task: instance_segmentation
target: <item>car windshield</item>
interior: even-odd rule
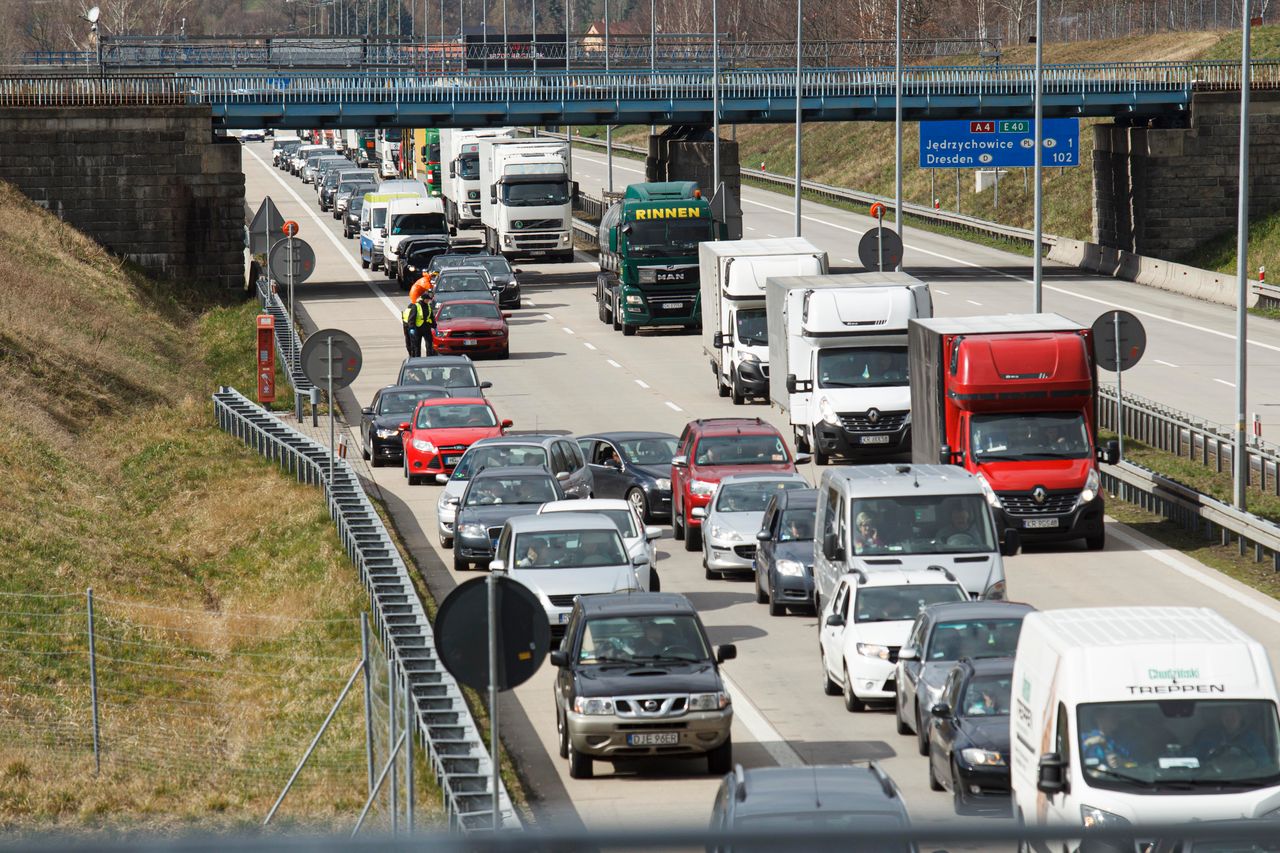
[[[486,269],[491,275],[507,277],[513,275],[513,270],[510,264],[505,258],[495,257],[482,257],[472,256],[466,259],[470,265],[477,265]]]
[[[641,535],[636,526],[635,518],[630,509],[605,509],[603,510],[591,510],[590,512],[598,513],[607,517],[614,522],[620,535],[625,538],[635,538]]]
[[[733,483],[722,485],[718,491],[715,506],[715,512],[746,512],[763,513],[772,497],[781,491],[798,488],[806,488],[808,484],[798,481],[755,481],[751,482]]]
[[[970,421],[970,445],[973,459],[980,464],[986,462],[1011,460],[1081,459],[1090,457],[1091,444],[1083,415],[1078,412],[1028,413],[972,415]]]
[[[501,184],[502,202],[509,207],[556,206],[566,204],[569,200],[567,179],[562,177],[543,181],[508,184]]]
[[[768,341],[767,328],[767,318],[765,309],[740,310],[736,316],[736,330],[738,342],[744,345],[767,345]]]
[[[389,414],[410,413],[416,408],[418,402],[427,399],[437,398],[445,395],[436,391],[416,391],[412,392],[392,392],[384,394],[379,401],[378,414],[385,415]]]
[[[488,292],[489,288],[488,282],[484,276],[476,273],[447,272],[440,275],[435,285],[435,291],[442,292],[480,291]]]
[[[474,256],[453,254],[440,254],[432,262],[430,270],[434,272],[451,267],[466,266],[474,265],[475,261]]]
[[[677,615],[635,615],[622,617],[589,619],[585,625],[580,649],[577,656],[578,662],[590,664],[623,663],[642,663],[656,659],[674,659],[695,662],[708,661],[712,655],[695,616],[681,614]]]
[[[619,442],[622,455],[627,462],[638,465],[651,466],[668,466],[675,453],[677,442],[676,438],[643,438],[623,441]]]
[[[501,314],[494,303],[455,302],[442,305],[437,314],[437,321],[443,321],[474,318],[479,319],[501,319]]]
[[[793,509],[784,511],[778,538],[778,542],[805,541],[810,541],[814,540],[815,520],[816,513],[814,509]]]
[[[785,445],[780,437],[768,435],[736,435],[732,436],[714,436],[701,438],[696,447],[695,464],[712,466],[719,465],[784,464],[790,461]]]
[[[448,227],[443,213],[417,213],[415,214],[401,214],[396,216],[392,224],[391,233],[398,235],[407,234],[438,234],[447,235]]]
[[[553,532],[522,533],[516,537],[514,553],[515,568],[542,569],[581,568],[626,565],[629,561],[619,535],[614,529]]]
[[[473,368],[468,363],[448,366],[410,366],[401,371],[400,384],[423,384],[449,388],[456,387],[478,387],[479,381]]]
[[[996,550],[993,526],[989,509],[981,495],[895,497],[853,500],[850,516],[854,521],[854,552],[859,555],[894,554],[975,553],[990,553]]]
[[[549,475],[525,475],[508,477],[496,476],[473,479],[464,501],[464,506],[483,506],[505,504],[540,504],[560,498]]]
[[[1271,787],[1280,782],[1280,733],[1275,702],[1266,700],[1196,699],[1161,700],[1084,704],[1077,707],[1080,760],[1085,780],[1091,787],[1140,792],[1205,789],[1210,792]],[[1196,687],[1196,671],[1149,669],[1145,674],[1155,681]]]
[[[969,600],[964,589],[957,584],[938,584],[932,585],[913,584],[909,585],[860,588],[856,598],[855,623],[914,620],[928,606],[944,602]]]
[[[372,185],[362,182],[343,182],[338,185],[337,193],[349,195],[358,191],[368,191],[372,189]]]
[[[361,211],[364,203],[362,197],[353,195],[350,201],[348,211],[353,218],[358,218],[358,215]]]
[[[821,349],[817,357],[817,383],[819,388],[861,388],[905,385],[909,382],[908,353],[906,346],[880,346],[868,347]]]
[[[475,473],[488,467],[502,467],[547,466],[548,462],[546,450],[539,445],[480,445],[471,447],[461,459],[452,476],[453,480],[461,481],[470,479]]]
[[[479,160],[478,155],[462,155],[457,162],[457,173],[459,177],[465,180],[474,180],[479,178]]]
[[[926,662],[956,661],[967,658],[1013,657],[1023,621],[1019,619],[978,619],[940,623],[933,629],[923,656]]]
[[[1009,716],[1012,676],[1008,675],[998,676],[974,676],[966,687],[959,712],[960,716],[967,717],[992,716]]]
[[[485,428],[497,426],[497,421],[492,409],[486,404],[442,404],[422,407],[417,412],[416,429],[453,428]]]
[[[698,218],[634,221],[626,223],[627,246],[631,254],[638,257],[673,256],[683,256],[697,253],[699,243],[712,239],[710,218]]]

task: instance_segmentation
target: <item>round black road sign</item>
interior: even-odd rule
[[[487,578],[482,577],[467,581],[453,590],[439,606],[434,627],[435,648],[444,666],[460,682],[478,690],[489,688],[488,619],[489,614]],[[510,690],[531,678],[541,665],[549,649],[551,637],[546,611],[535,595],[521,583],[499,575],[496,579],[497,645],[498,651],[497,686],[499,691]]]
[[[292,275],[292,283],[296,284],[306,281],[316,269],[316,258],[313,248],[305,240],[295,239],[280,239],[272,245],[268,258],[268,266],[272,277],[279,282],[288,284]]]
[[[1092,333],[1095,355],[1098,366],[1106,370],[1117,371],[1117,362],[1120,371],[1128,370],[1138,363],[1145,351],[1147,341],[1145,329],[1137,317],[1127,311],[1108,311],[1098,317],[1092,327]]]
[[[308,337],[301,350],[300,358],[304,374],[315,386],[324,389],[329,383],[330,360],[332,356],[332,380],[334,389],[346,388],[358,375],[362,365],[362,352],[354,338],[346,332],[334,329],[323,329]],[[333,345],[330,351],[330,339]]]
[[[892,271],[896,269],[903,255],[903,246],[900,236],[887,226],[869,229],[860,239],[858,247],[858,258],[867,271]],[[883,258],[879,257],[883,252]]]

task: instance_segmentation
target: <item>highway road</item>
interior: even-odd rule
[[[499,415],[514,419],[517,429],[578,433],[615,429],[651,429],[677,433],[692,417],[757,414],[790,433],[779,414],[761,405],[744,410],[715,395],[697,336],[673,333],[623,336],[597,321],[593,298],[594,266],[584,262],[567,265],[521,264],[525,304],[513,314],[511,359],[477,365]],[[874,757],[899,784],[914,818],[955,821],[948,795],[928,791],[925,760],[915,753],[914,739],[896,735],[891,711],[848,714],[839,699],[821,693],[815,616],[806,614],[771,619],[746,582],[705,580],[697,557],[672,540],[668,527],[659,546],[663,589],[685,593],[701,613],[714,643],[737,642],[740,658],[725,665],[735,709],[735,759],[748,766],[838,763]],[[1273,659],[1280,660],[1280,607],[1272,600],[1179,554],[1164,550],[1125,527],[1110,521],[1107,550],[1091,554],[1078,545],[1021,554],[1007,561],[1010,596],[1044,608],[1092,605],[1203,605],[1215,608],[1266,645]],[[520,765],[540,820],[587,827],[706,825],[717,783],[699,762],[662,761],[614,772],[599,764],[595,781],[571,780],[556,752],[551,669],[546,668],[504,700],[505,740]],[[404,352],[398,313],[405,299],[381,274],[361,271],[354,241],[345,240],[329,215],[318,213],[312,189],[262,163],[269,147],[250,143],[243,157],[250,205],[269,194],[317,251],[318,273],[296,293],[310,324],[344,329],[358,338],[364,353],[364,370],[351,389],[358,405],[366,404],[378,387],[393,381]],[[378,468],[371,473],[434,596],[441,598],[460,580],[434,534],[437,485],[408,487],[399,469]],[[1088,318],[1097,298],[1151,312],[1174,312],[1197,325],[1215,322],[1213,308],[1180,304],[1147,290],[1083,280],[1067,282],[1057,277],[1050,307]],[[947,260],[935,259],[932,273],[939,313],[967,313],[966,300],[988,302],[977,310],[1010,310],[1028,294],[1027,286],[973,266],[948,279]],[[1149,355],[1184,364],[1205,362],[1194,375],[1210,380],[1226,374],[1185,331],[1161,335]],[[850,258],[855,234],[842,231],[847,216],[815,208],[812,236]],[[1188,374],[1171,374],[1138,390],[1156,397],[1175,392],[1189,406],[1196,401]],[[748,208],[748,224],[761,236],[789,233],[784,214]],[[1016,271],[1026,261],[973,248],[968,257]],[[921,248],[956,253],[956,246],[929,237]],[[803,473],[813,482],[821,472],[807,465]],[[575,154],[575,165],[586,169],[589,158]]]

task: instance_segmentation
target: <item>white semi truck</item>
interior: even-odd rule
[[[477,129],[441,128],[440,133],[442,188],[446,216],[450,225],[457,228],[479,227],[481,223],[481,191],[479,153],[480,139],[507,139],[515,137],[515,128]]]
[[[910,393],[907,338],[908,319],[932,317],[932,299],[926,284],[902,272],[870,272],[840,275],[770,278],[766,284],[770,370],[769,385],[770,401],[789,415],[798,451],[811,452],[815,463],[823,466],[835,455],[859,462],[907,457],[910,452]]]
[[[565,142],[537,139],[483,139],[479,143],[481,216],[487,251],[511,257],[536,257],[568,262],[573,260],[572,223],[572,202],[574,187],[568,172],[568,147]]]
[[[703,351],[708,356],[719,396],[732,396],[734,404],[741,405],[750,397],[768,397],[769,373],[768,331],[766,317],[765,284],[769,278],[824,275],[829,271],[827,254],[802,238],[777,239],[701,242],[699,248]]]

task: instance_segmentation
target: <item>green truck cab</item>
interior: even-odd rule
[[[599,224],[599,265],[596,292],[599,319],[632,336],[640,326],[673,326],[696,327],[701,323],[698,244],[723,235],[723,226],[713,221],[712,208],[693,181],[632,184],[604,213]]]

